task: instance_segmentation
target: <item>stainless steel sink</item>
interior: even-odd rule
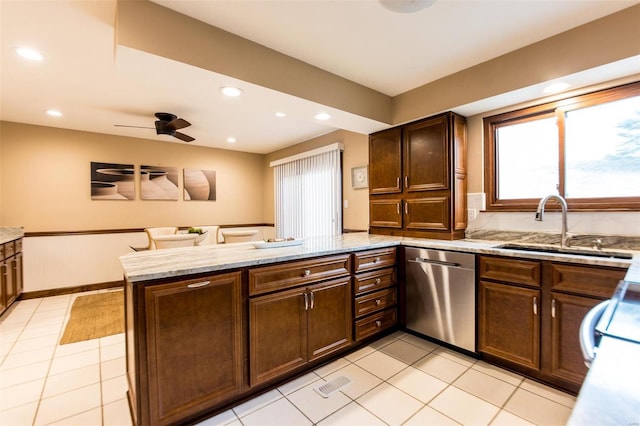
[[[539,252],[563,254],[589,256],[593,257],[627,259],[632,259],[633,254],[629,253],[612,251],[583,248],[562,247],[554,246],[546,246],[530,245],[514,243],[509,243],[496,246],[494,247],[496,248],[534,252]]]

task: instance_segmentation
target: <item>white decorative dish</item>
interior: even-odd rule
[[[258,249],[274,248],[291,246],[302,245],[305,239],[294,239],[292,240],[273,241],[271,242],[265,241],[253,242],[254,247]]]

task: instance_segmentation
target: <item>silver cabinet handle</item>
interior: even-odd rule
[[[312,272],[308,269],[303,272],[303,276],[306,277],[310,275],[311,273]]]
[[[375,259],[374,257],[373,263],[377,263],[381,261],[380,257],[376,257]]]
[[[200,288],[206,286],[210,284],[210,281],[204,281],[202,282],[189,284],[188,283],[187,288]]]
[[[408,186],[408,175],[404,177],[405,190],[407,187],[408,189],[409,184]]]
[[[533,300],[533,314],[536,315],[538,314],[537,301],[537,297],[534,297]]]
[[[314,309],[314,304],[315,298],[314,293],[312,290],[310,293],[310,309]]]
[[[551,314],[552,318],[555,318],[556,316],[556,300],[554,299],[552,299],[551,308]]]
[[[308,295],[305,291],[304,296],[304,305],[305,311],[307,311],[309,307]]]
[[[378,306],[382,303],[380,299],[376,299],[375,302],[376,305]]]
[[[397,183],[396,184],[398,189],[400,189],[400,178],[398,175],[397,179]]]
[[[400,206],[399,202],[396,206],[397,215],[398,214],[400,214]]]
[[[409,214],[408,209],[408,204],[409,203],[405,202],[405,214],[407,215]]]
[[[380,328],[382,324],[380,320],[376,320],[375,323],[376,327],[379,328]]]
[[[375,284],[378,285],[382,284],[381,283],[381,279],[380,278],[376,278],[375,280]]]

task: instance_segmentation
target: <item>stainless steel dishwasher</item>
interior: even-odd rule
[[[476,353],[476,296],[475,273],[475,258],[473,254],[428,249],[405,247],[406,269],[406,328],[413,331],[474,353]]]

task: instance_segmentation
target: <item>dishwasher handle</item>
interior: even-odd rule
[[[602,315],[609,304],[611,300],[607,300],[600,303],[594,307],[586,314],[581,323],[579,331],[579,339],[585,365],[589,368],[595,357],[596,347],[597,344],[595,327]]]
[[[411,263],[432,264],[436,265],[450,267],[461,268],[463,267],[460,263],[443,261],[432,259],[427,259],[418,257],[414,259],[408,259],[407,261]]]

